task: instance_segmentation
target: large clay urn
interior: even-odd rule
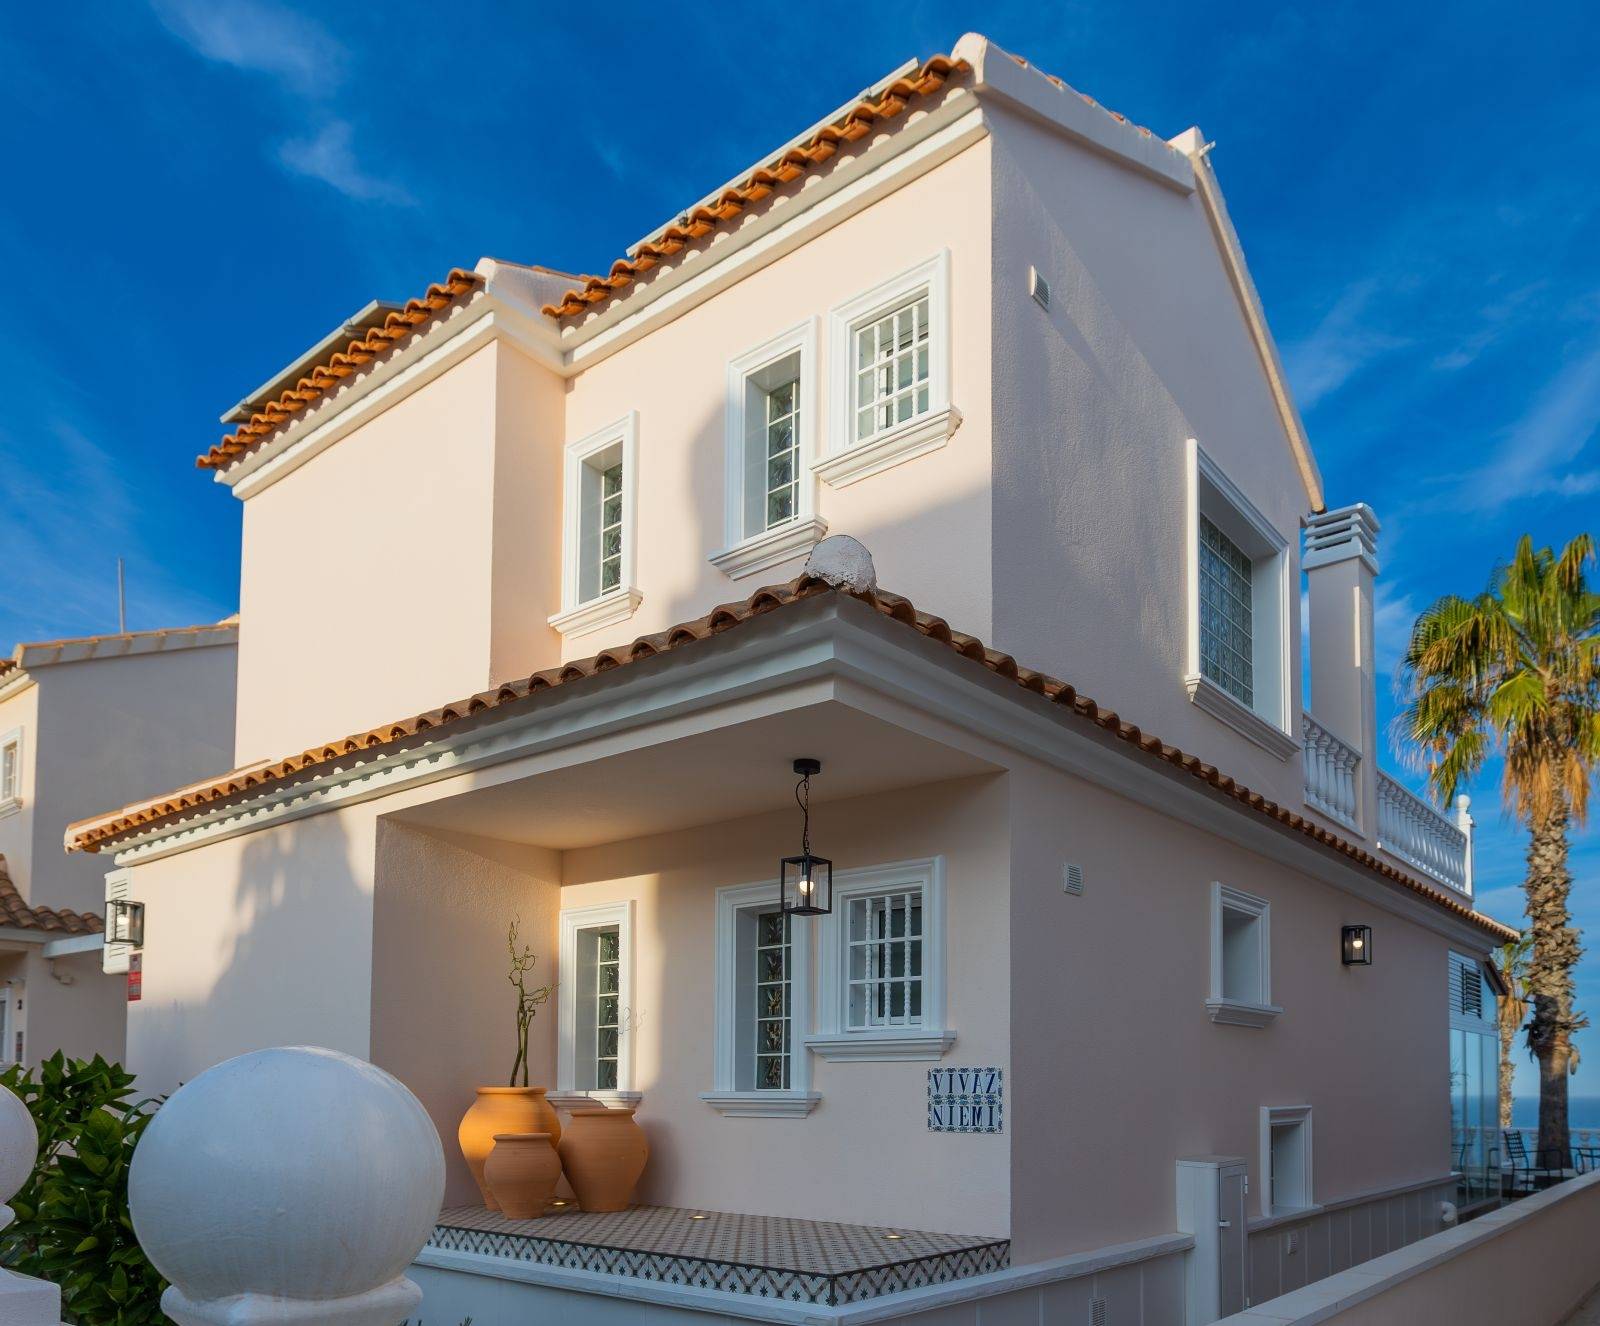
[[[577,1197],[580,1208],[588,1213],[625,1210],[648,1160],[649,1148],[645,1135],[633,1117],[633,1108],[582,1107],[571,1110],[571,1123],[560,1138],[558,1150],[565,1174]]]
[[[511,1219],[532,1219],[542,1216],[554,1193],[562,1172],[561,1164],[549,1134],[542,1133],[502,1133],[495,1136],[493,1148],[484,1165],[485,1182],[503,1215]]]
[[[509,1133],[525,1134],[547,1133],[553,1145],[559,1140],[562,1131],[558,1115],[546,1099],[546,1087],[480,1087],[474,1104],[462,1119],[458,1129],[459,1146],[488,1209],[499,1210],[498,1204],[485,1180],[484,1165],[494,1147],[496,1134]]]

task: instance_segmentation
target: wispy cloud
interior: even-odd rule
[[[1371,277],[1347,288],[1316,328],[1306,338],[1289,346],[1285,354],[1286,368],[1301,407],[1309,411],[1320,400],[1337,391],[1366,366],[1386,353],[1406,347],[1410,341],[1378,328],[1369,322],[1373,300],[1380,283]]]
[[[300,96],[330,93],[342,79],[347,53],[315,19],[264,0],[153,0],[154,12],[168,30],[205,59],[278,78]]]
[[[1598,337],[1579,355],[1567,362],[1535,397],[1525,412],[1510,426],[1491,458],[1481,467],[1463,476],[1452,490],[1451,501],[1474,512],[1496,510],[1519,498],[1546,495],[1573,497],[1600,492],[1600,467],[1573,470],[1600,425],[1600,341]]]
[[[352,199],[367,202],[379,202],[397,206],[412,206],[416,201],[403,186],[367,172],[359,163],[353,149],[353,128],[347,121],[333,120],[312,137],[287,140],[278,149],[278,162],[289,172],[322,181]]]

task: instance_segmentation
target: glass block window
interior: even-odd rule
[[[622,588],[624,525],[624,463],[621,445],[612,445],[582,460],[579,547],[579,602],[585,602]]]
[[[752,1024],[754,1028],[753,1061],[755,1090],[786,1090],[790,1088],[790,1056],[792,1029],[791,1006],[791,951],[789,918],[776,908],[757,913],[754,926],[755,952]]]
[[[847,1026],[851,1029],[920,1026],[923,1016],[924,901],[921,887],[900,891],[849,898],[846,924]]]
[[[622,466],[620,462],[606,468],[601,475],[601,509],[599,535],[600,579],[599,589],[602,594],[616,588],[620,585],[622,527]]]
[[[742,536],[755,536],[793,520],[799,514],[801,466],[800,441],[802,423],[801,354],[797,349],[747,374],[744,381],[743,492]]]
[[[769,528],[791,519],[795,514],[798,448],[798,379],[791,379],[766,397],[765,526]]]
[[[854,344],[854,441],[860,442],[930,412],[930,299],[925,289],[896,308],[852,329]]]
[[[594,1047],[594,1088],[616,1090],[618,1082],[618,1048],[620,1032],[620,935],[615,927],[595,931],[595,985],[593,1005]]]
[[[20,794],[20,740],[12,739],[7,741],[0,748],[0,803],[15,800]]]
[[[1246,554],[1207,517],[1200,515],[1200,595],[1199,614],[1201,670],[1204,676],[1249,707],[1254,705],[1252,594],[1252,563]]]

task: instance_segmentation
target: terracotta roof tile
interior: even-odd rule
[[[559,301],[542,307],[543,314],[557,320],[579,314],[612,298],[640,275],[743,214],[746,208],[834,156],[842,144],[868,136],[877,122],[897,117],[915,100],[938,91],[952,77],[970,71],[967,62],[942,55],[933,57],[911,73],[858,102],[801,143],[796,144],[672,224],[613,263],[607,275],[581,277],[582,284],[566,291]]]
[[[456,268],[440,283],[430,285],[422,297],[409,300],[404,308],[390,312],[383,322],[333,355],[259,410],[195,461],[199,468],[219,469],[261,444],[338,382],[396,347],[480,285],[483,279],[470,270]]]
[[[542,692],[691,645],[790,604],[832,593],[850,596],[998,675],[1092,723],[1150,757],[1171,764],[1253,810],[1278,821],[1478,926],[1501,941],[1516,939],[1518,932],[1472,910],[1439,888],[1415,878],[1311,820],[1268,799],[1195,756],[1166,743],[1077,692],[1069,683],[1019,665],[1012,656],[987,648],[978,638],[954,631],[944,619],[918,610],[908,599],[881,589],[871,593],[838,589],[819,579],[804,575],[787,583],[762,588],[745,600],[721,605],[706,615],[581,660],[575,660],[423,713],[350,735],[275,762],[263,763],[68,827],[67,850],[95,851],[132,832],[178,819],[210,804],[323,772],[352,756],[376,752],[387,746],[425,742],[437,731],[502,706],[534,701]]]
[[[35,930],[71,935],[102,933],[104,928],[102,918],[93,913],[80,914],[68,909],[54,909],[46,907],[31,907],[24,901],[11,877],[4,855],[0,855],[0,927]]]

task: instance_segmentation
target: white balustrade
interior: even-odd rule
[[[1378,835],[1379,847],[1437,881],[1465,893],[1470,892],[1470,833],[1460,825],[1472,825],[1466,797],[1458,800],[1458,823],[1451,823],[1450,819],[1380,770],[1377,779]]]
[[[1325,816],[1359,832],[1358,751],[1319,723],[1310,713],[1302,714],[1303,759],[1306,802]]]
[[[422,1290],[403,1274],[430,1236],[442,1201],[446,1165],[437,1132],[421,1104],[400,1082],[371,1064],[334,1051],[300,1047],[264,1050],[227,1061],[194,1078],[162,1105],[136,1150],[129,1178],[129,1201],[136,1234],[149,1259],[171,1283],[162,1300],[163,1311],[180,1326],[390,1326],[416,1314]]]
[[[36,1126],[27,1108],[17,1096],[6,1088],[0,1087],[0,1231],[9,1226],[15,1216],[7,1204],[27,1182],[37,1161],[38,1141]],[[41,1280],[0,1269],[0,1326],[61,1326],[60,1287]]]

